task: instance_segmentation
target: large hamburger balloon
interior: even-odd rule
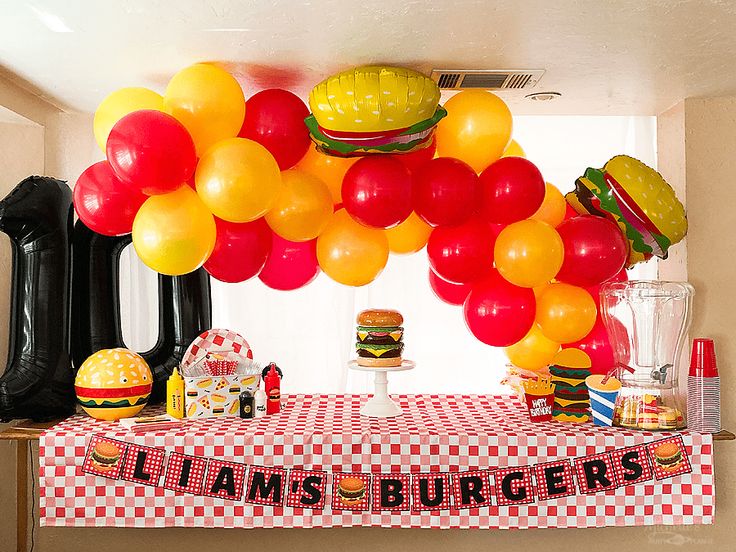
[[[630,267],[639,262],[645,261],[655,256],[666,259],[668,248],[683,239],[687,232],[687,220],[684,208],[671,187],[658,172],[632,157],[619,155],[608,161],[603,169],[588,168],[583,176],[577,179],[575,191],[568,193],[565,198],[577,213],[606,217],[617,223],[628,240],[630,248],[627,266]]]
[[[433,80],[417,72],[403,68],[374,66],[364,66],[341,72],[328,78],[315,86],[310,94],[309,103],[312,113],[305,121],[312,139],[321,152],[331,155],[345,157],[361,156],[376,153],[407,153],[429,146],[437,124],[447,112],[438,105],[440,98],[439,88]]]
[[[79,369],[75,381],[75,389],[78,400],[84,410],[92,417],[103,420],[115,420],[134,416],[140,412],[146,404],[152,388],[152,375],[149,367],[143,358],[135,352],[122,348],[100,350],[88,357]]]

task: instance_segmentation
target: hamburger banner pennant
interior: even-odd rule
[[[406,511],[416,512],[519,505],[565,497],[579,493],[590,494],[611,491],[623,486],[674,477],[693,472],[682,437],[676,435],[641,445],[604,451],[577,458],[561,458],[533,465],[505,466],[494,469],[447,472],[422,471],[420,466],[411,472],[379,473],[332,472],[299,468],[248,465],[234,461],[188,455],[159,448],[137,445],[93,434],[81,465],[81,471],[89,475],[153,486],[161,486],[171,492],[205,496],[269,506],[355,512]]]

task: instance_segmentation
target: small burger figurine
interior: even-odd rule
[[[365,484],[362,479],[355,477],[347,477],[340,480],[337,493],[343,505],[348,506],[355,506],[365,497]]]
[[[401,367],[403,347],[403,317],[397,310],[384,310],[372,309],[363,311],[357,315],[357,338],[356,349],[358,357],[357,362],[359,366],[376,367]]]

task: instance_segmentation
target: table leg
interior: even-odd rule
[[[19,552],[27,552],[28,508],[28,452],[29,442],[25,440],[17,440],[16,474],[16,501],[17,523],[17,543],[16,550]]]

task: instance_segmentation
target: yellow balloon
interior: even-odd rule
[[[163,100],[164,110],[180,121],[188,130],[195,144],[198,156],[202,156],[210,146],[221,140],[237,136],[243,124],[245,112],[245,101],[242,89],[234,77],[222,69],[211,64],[199,63],[186,68],[175,74],[167,86]]]
[[[413,211],[408,218],[397,226],[389,229],[385,231],[388,241],[390,252],[397,254],[411,254],[419,251],[427,244],[432,228],[425,222]]]
[[[387,263],[389,254],[388,241],[383,230],[369,228],[361,225],[352,219],[344,209],[339,209],[332,217],[327,227],[317,239],[317,256],[320,267],[332,279],[342,284],[356,287],[366,285],[375,279],[381,272]]]
[[[537,371],[544,369],[550,364],[560,348],[560,344],[549,339],[544,335],[539,327],[535,324],[523,339],[513,345],[505,347],[505,352],[509,360],[513,365],[526,370]]]
[[[174,192],[149,197],[140,208],[134,220],[132,232],[132,242],[139,257],[147,266],[160,273],[170,275],[180,275],[190,273],[204,264],[209,257],[214,247],[216,238],[216,228],[214,218],[205,205],[190,186],[184,185]]]
[[[344,158],[326,155],[318,151],[313,143],[305,155],[296,166],[296,168],[311,174],[322,180],[328,187],[332,196],[334,205],[342,203],[341,191],[342,181],[347,171],[359,158]]]
[[[595,302],[590,293],[583,288],[563,283],[554,283],[545,287],[537,298],[536,321],[544,335],[551,340],[561,343],[570,343],[583,339],[591,330],[596,322],[597,310]]]
[[[282,188],[281,175],[277,162],[265,147],[254,141],[242,138],[231,138],[221,141],[211,147],[199,161],[195,173],[196,190],[203,201],[214,215],[227,221],[240,223],[253,221],[265,215],[273,206]]]
[[[496,241],[494,249],[494,259],[496,268],[505,279],[518,286],[530,288],[539,286],[549,281],[556,276],[562,265],[564,254],[563,242],[556,230],[547,224],[536,220],[528,219],[511,224],[502,230]]]
[[[110,94],[100,103],[95,112],[93,124],[94,135],[98,145],[104,154],[106,150],[106,144],[107,138],[113,126],[126,115],[132,112],[145,109],[163,111],[163,99],[161,95],[149,89],[138,87],[120,88]]]
[[[502,156],[508,145],[511,138],[513,124],[511,112],[505,103],[497,96],[484,90],[467,90],[459,93],[448,100],[443,106],[449,114],[439,122],[436,133],[437,152],[440,157],[453,157],[464,161],[479,173]]]
[[[526,158],[525,152],[518,142],[512,139],[501,157],[512,157],[510,156]]]
[[[565,217],[567,204],[563,195],[554,185],[546,182],[545,194],[543,202],[539,208],[530,218],[544,222],[555,228],[562,223]]]
[[[283,187],[272,208],[265,216],[266,221],[273,231],[286,240],[300,242],[314,239],[322,232],[328,223],[333,212],[333,206],[332,197],[326,185],[318,178],[301,170],[291,169],[281,173]]]

